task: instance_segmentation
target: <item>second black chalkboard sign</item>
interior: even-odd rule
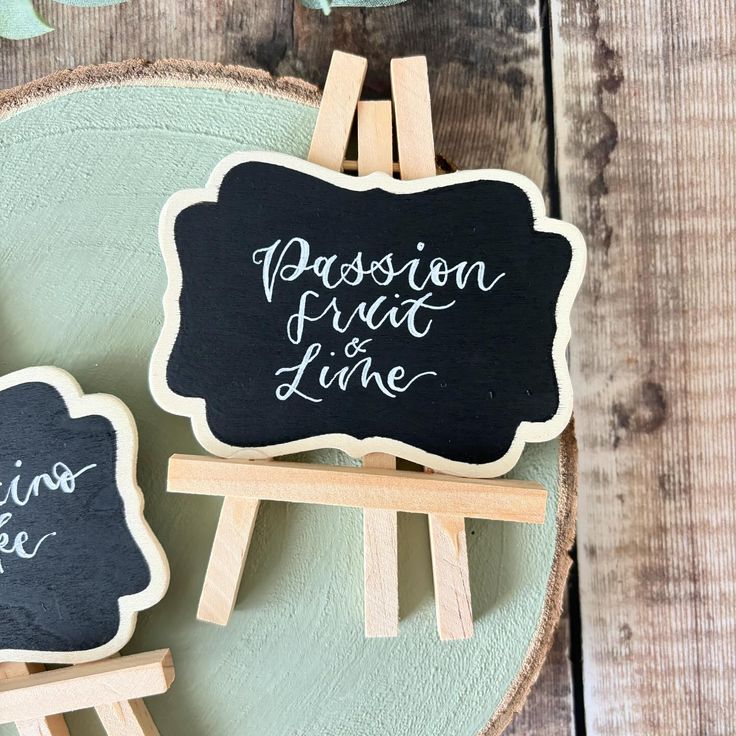
[[[174,194],[162,214],[160,235],[169,281],[164,301],[165,324],[151,364],[151,385],[155,398],[167,410],[190,417],[199,441],[209,451],[220,456],[263,457],[333,446],[357,457],[372,452],[390,453],[448,473],[492,477],[513,468],[525,442],[549,440],[560,433],[571,416],[572,398],[565,354],[570,332],[569,313],[584,271],[585,249],[581,234],[571,225],[545,217],[542,195],[527,178],[501,170],[466,171],[420,181],[398,181],[380,173],[357,179],[281,154],[247,153],[230,156],[218,165],[205,188]]]
[[[137,437],[133,420],[123,403],[111,396],[96,394],[85,395],[70,374],[53,367],[33,367],[0,378],[0,612],[0,661],[75,663],[95,660],[117,653],[131,638],[138,613],[161,600],[168,584],[168,566],[162,550],[143,516],[143,497],[135,481]]]

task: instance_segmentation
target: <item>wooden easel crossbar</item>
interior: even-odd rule
[[[442,640],[471,638],[473,626],[465,526],[465,517],[540,524],[544,521],[547,493],[539,483],[468,478],[397,470],[394,456],[375,452],[364,457],[362,468],[270,461],[229,460],[212,457],[175,455],[170,459],[168,479],[169,492],[218,495],[224,499],[197,614],[201,620],[227,625],[235,604],[250,541],[261,500],[363,507],[364,521],[364,581],[365,631],[367,637],[389,637],[398,635],[399,608],[398,595],[397,511],[428,514],[438,630]],[[337,171],[343,170],[348,142],[357,110],[358,123],[358,176],[380,171],[392,177],[397,168],[402,180],[435,176],[436,169],[427,67],[425,57],[394,59],[391,64],[392,101],[359,102],[367,67],[365,58],[334,51],[308,157],[309,161]],[[392,113],[395,119],[399,159],[398,166],[393,162]]]
[[[452,514],[460,517],[534,523],[543,523],[545,515],[546,492],[542,487],[526,481],[504,480],[487,480],[382,468],[373,463],[362,467],[334,466],[294,462],[231,460],[192,455],[174,455],[170,460],[168,478],[168,492],[204,495],[214,495],[236,498],[306,503],[430,514]]]
[[[47,671],[42,665],[19,663],[0,663],[0,724],[15,723],[20,736],[68,736],[69,732],[62,713],[94,707],[108,736],[158,736],[158,731],[145,705],[141,699],[166,692],[174,680],[174,670],[170,650],[156,651],[119,657]]]

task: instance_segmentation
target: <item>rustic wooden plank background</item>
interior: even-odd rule
[[[590,265],[577,307],[572,361],[581,470],[578,542],[584,664],[584,702],[588,734],[695,734],[724,736],[735,733],[736,675],[736,502],[736,284],[736,95],[736,25],[731,1],[553,0],[553,71],[560,202],[563,215],[585,229]]]
[[[0,43],[0,86],[8,87],[65,67],[135,57],[182,57],[248,65],[322,82],[333,47],[369,57],[368,89],[373,96],[387,96],[390,57],[423,52],[429,59],[438,150],[461,166],[500,166],[521,171],[546,189],[553,214],[560,212],[584,230],[589,248],[589,271],[576,310],[576,335],[571,354],[581,458],[579,529],[579,588],[572,586],[570,606],[538,683],[509,734],[695,734],[722,736],[734,733],[732,712],[736,701],[736,504],[733,500],[736,444],[736,237],[736,24],[730,0],[549,0],[415,0],[389,9],[336,11],[328,18],[288,0],[132,0],[127,5],[78,10],[41,0],[37,6],[58,30],[40,39]]]

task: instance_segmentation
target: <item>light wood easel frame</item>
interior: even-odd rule
[[[63,399],[70,415],[76,417],[99,415],[111,422],[116,434],[116,484],[123,506],[125,523],[149,569],[150,580],[144,591],[118,600],[119,624],[117,634],[103,645],[84,652],[41,651],[20,649],[3,649],[1,655],[11,661],[0,661],[0,724],[15,722],[21,736],[69,736],[63,713],[94,706],[108,736],[158,736],[158,730],[141,698],[166,692],[175,678],[171,652],[167,649],[121,657],[117,654],[133,633],[138,612],[158,603],[167,591],[169,576],[168,565],[163,551],[144,519],[142,492],[135,481],[138,446],[137,432],[132,416],[119,399],[102,394],[84,394],[78,383],[65,371],[50,366],[34,366],[0,377],[0,389],[38,381],[53,387]],[[86,657],[94,661],[48,671],[38,661],[57,664],[82,662]]]
[[[165,693],[174,681],[174,669],[170,650],[162,650],[119,657],[47,671],[43,665],[20,663],[0,663],[0,723],[15,723],[20,736],[70,736],[62,714],[85,708],[94,708],[108,736],[158,736],[158,731],[142,698]]]
[[[470,478],[397,470],[394,456],[376,452],[363,457],[363,468],[253,460],[230,460],[212,457],[175,455],[169,461],[168,492],[219,495],[224,499],[197,613],[199,619],[222,625],[227,624],[234,608],[261,499],[348,506],[364,508],[365,630],[367,637],[390,637],[398,635],[398,594],[397,511],[428,514],[438,628],[441,640],[467,639],[473,635],[473,625],[465,526],[465,517],[533,523],[544,522],[547,493],[540,483]],[[310,162],[338,171],[355,167],[346,165],[345,155],[356,111],[358,116],[358,176],[378,171],[394,175],[391,101],[359,102],[368,62],[363,58],[336,51],[333,55],[308,157]],[[436,168],[427,67],[424,56],[391,60],[391,80],[401,179],[414,179],[435,176]]]

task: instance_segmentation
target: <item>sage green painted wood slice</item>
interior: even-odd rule
[[[475,620],[474,639],[441,644],[436,631],[426,516],[401,516],[399,526],[401,635],[388,640],[364,639],[362,588],[362,513],[355,509],[265,503],[259,516],[237,608],[228,628],[197,622],[194,616],[221,503],[217,500],[165,494],[165,461],[173,452],[199,452],[186,419],[166,415],[152,402],[147,385],[148,361],[161,326],[165,273],[156,235],[160,208],[173,191],[201,186],[216,163],[232,151],[268,149],[305,157],[320,100],[316,89],[296,80],[275,80],[258,71],[188,62],[128,63],[68,71],[0,95],[0,370],[4,373],[33,364],[54,364],[73,372],[86,392],[101,391],[118,395],[133,410],[140,433],[139,482],[145,493],[147,516],[171,560],[171,587],[162,604],[142,615],[129,652],[168,646],[173,650],[178,675],[171,692],[148,704],[162,734],[197,736],[228,734],[267,736],[347,734],[354,736],[468,736],[499,733],[522,704],[545,656],[560,610],[574,525],[576,452],[571,428],[557,441],[528,446],[512,476],[543,482],[549,492],[546,522],[542,526],[468,520],[468,541]],[[68,717],[74,736],[102,733],[94,714],[81,712]],[[326,450],[309,459],[348,464],[351,459]]]

